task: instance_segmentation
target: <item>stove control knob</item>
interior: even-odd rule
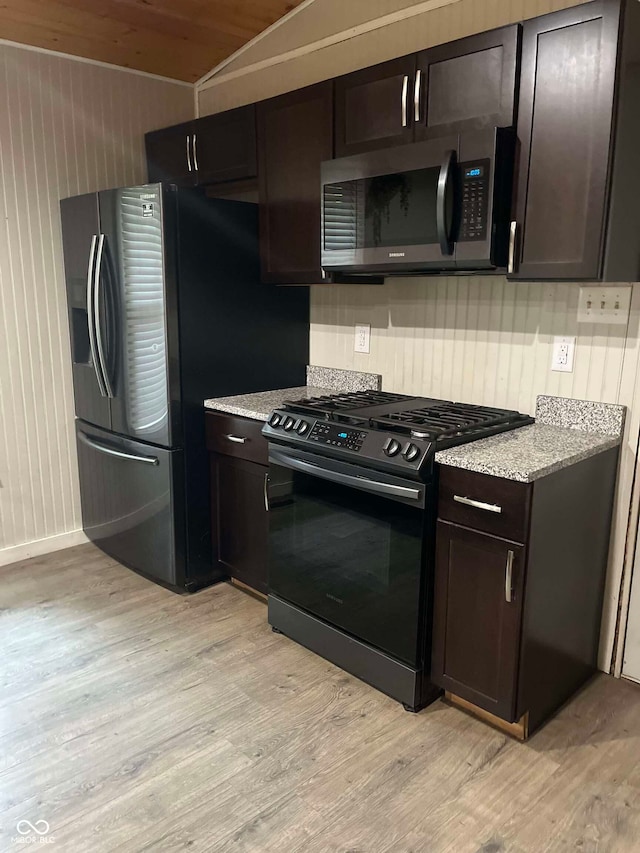
[[[296,428],[297,433],[303,437],[308,431],[309,425],[306,421],[300,420]]]
[[[287,416],[284,420],[283,425],[283,429],[287,431],[291,431],[294,426],[295,422],[295,419],[289,416]]]
[[[392,457],[398,454],[401,448],[400,443],[395,439],[389,438],[385,444],[383,448],[384,453],[389,457]]]
[[[268,423],[271,427],[276,428],[279,426],[282,420],[282,416],[278,413],[274,412],[269,419]]]
[[[414,443],[409,443],[406,447],[403,452],[403,456],[407,462],[411,462],[418,458],[420,454],[420,450]]]

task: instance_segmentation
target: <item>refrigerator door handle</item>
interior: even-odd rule
[[[155,466],[159,466],[159,460],[157,457],[145,456],[123,452],[99,443],[93,440],[82,431],[78,431],[78,437],[84,444],[97,451],[114,457],[121,458],[126,460],[149,464]]]
[[[104,256],[105,235],[100,233],[97,243],[97,247],[96,260],[94,270],[94,283],[93,290],[96,345],[101,373],[105,392],[103,396],[110,398],[114,397],[113,389],[109,378],[102,336],[102,332],[100,308],[100,301],[102,278],[102,264]]]
[[[106,390],[102,378],[99,365],[96,343],[96,331],[94,294],[95,272],[96,248],[98,236],[93,234],[91,241],[87,274],[87,316],[91,359],[94,369],[100,393],[104,398],[106,395]]]

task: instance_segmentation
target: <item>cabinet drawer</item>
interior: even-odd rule
[[[532,485],[504,479],[448,466],[441,466],[440,471],[438,514],[439,518],[517,542],[526,543],[528,536],[530,498]]]
[[[206,412],[206,435],[207,447],[209,451],[250,461],[265,465],[268,465],[268,447],[266,439],[262,436],[261,431],[264,425],[262,421],[211,412]]]

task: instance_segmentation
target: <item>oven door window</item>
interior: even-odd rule
[[[276,477],[272,469],[272,480],[281,483],[273,492],[270,515],[269,587],[271,592],[363,641],[413,666],[417,665],[421,598],[424,509],[278,467]]]
[[[440,171],[439,167],[435,167],[371,177],[324,186],[324,246],[326,251],[341,251],[384,247],[419,246],[438,243],[436,220],[437,188]]]

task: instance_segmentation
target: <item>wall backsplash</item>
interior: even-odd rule
[[[384,389],[534,412],[536,396],[540,393],[624,404],[629,410],[621,459],[621,467],[607,591],[600,666],[608,670],[613,643],[640,424],[640,399],[635,390],[640,381],[639,350],[640,284],[634,284],[629,326],[577,324],[578,284],[511,283],[503,277],[389,278],[383,286],[313,286],[311,301],[311,363],[381,373]],[[576,335],[577,341],[573,374],[551,372],[552,341],[555,335]],[[354,324],[371,323],[370,354],[354,353]]]
[[[627,327],[577,324],[579,286],[572,284],[511,283],[503,277],[493,277],[389,278],[384,286],[312,287],[312,313],[311,362],[381,373],[385,390],[424,394],[533,412],[538,393],[619,402],[620,384],[627,334]],[[555,335],[575,335],[577,339],[574,373],[551,372],[552,340]],[[354,353],[354,324],[371,323],[371,353]],[[638,330],[629,330],[634,338]]]
[[[143,132],[193,117],[193,90],[188,86],[6,44],[0,44],[0,217],[0,528],[0,565],[75,541],[68,535],[81,527],[73,421],[74,413],[59,208],[61,197],[146,181]]]

